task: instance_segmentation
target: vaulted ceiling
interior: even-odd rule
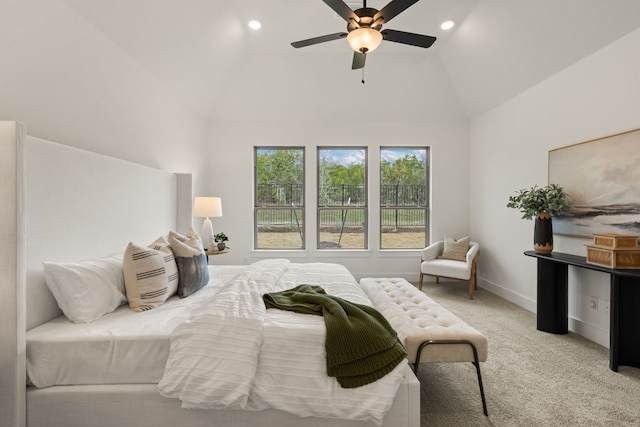
[[[386,41],[367,57],[363,85],[361,72],[351,70],[352,53],[345,40],[337,40],[300,49],[291,48],[291,42],[346,30],[346,23],[321,0],[62,0],[169,88],[189,106],[212,120],[371,120],[378,121],[467,120],[485,112],[558,72],[628,33],[640,27],[640,0],[420,0],[383,27],[435,36],[439,38],[431,48],[423,49]],[[440,30],[440,22],[452,19],[457,25],[450,31]],[[260,20],[263,27],[258,31],[250,30],[246,24],[252,19]],[[389,0],[369,0],[366,6],[381,9]],[[346,1],[354,9],[361,6],[360,2]]]

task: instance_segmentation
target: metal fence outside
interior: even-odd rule
[[[296,209],[290,208],[280,209],[256,208],[257,224],[260,229],[264,231],[270,231],[273,226],[283,226],[287,229],[295,230],[296,229],[303,226],[304,219],[303,216],[303,209]]]
[[[395,229],[406,227],[422,227],[426,226],[427,208],[414,208],[410,209],[402,208],[381,208],[381,225],[384,229],[386,227],[391,227]]]
[[[318,201],[320,206],[366,206],[366,189],[364,185],[346,185],[341,185],[321,186],[319,190],[319,199]]]
[[[256,213],[258,226],[264,229],[274,225],[294,227],[303,222],[304,189],[302,184],[262,184],[257,186],[256,197]],[[421,227],[426,225],[427,199],[426,186],[392,185],[384,185],[380,187],[381,211],[381,227]],[[342,223],[346,226],[362,226],[364,222],[364,211],[362,207],[366,206],[365,185],[333,185],[320,187],[319,206],[319,219],[321,227],[327,227]],[[345,209],[334,209],[337,207],[345,207]]]
[[[380,202],[382,206],[402,206],[423,207],[427,207],[427,197],[426,186],[422,185],[382,185],[380,188]]]
[[[304,202],[304,189],[302,184],[259,184],[256,190],[256,206],[289,206],[293,203],[297,206],[302,206]],[[427,207],[427,196],[426,187],[422,185],[381,185],[380,190],[380,200],[382,206],[404,206]],[[345,206],[349,202],[357,206],[362,206],[366,203],[365,185],[348,185],[339,185],[321,186],[319,193],[319,206]]]
[[[256,206],[292,206],[292,204],[296,206],[304,206],[304,189],[302,184],[261,184],[257,186],[256,197]]]

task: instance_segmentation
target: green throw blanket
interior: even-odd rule
[[[335,377],[340,385],[345,388],[359,387],[377,380],[391,371],[405,358],[407,353],[396,332],[379,312],[371,307],[350,302],[335,296],[329,295],[319,286],[301,285],[286,291],[264,294],[263,299],[267,308],[274,308],[308,314],[323,315],[326,327],[327,372],[329,376]]]

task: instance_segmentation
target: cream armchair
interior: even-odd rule
[[[440,277],[468,281],[469,283],[469,299],[473,299],[473,290],[477,289],[476,266],[476,262],[479,255],[479,244],[476,242],[469,242],[469,248],[466,254],[464,261],[460,260],[446,259],[438,258],[442,255],[444,247],[444,241],[442,240],[434,243],[422,250],[420,270],[420,281],[419,288],[422,289],[423,279],[425,275],[435,277],[438,284]]]

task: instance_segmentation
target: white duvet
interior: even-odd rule
[[[382,379],[358,388],[345,389],[326,373],[325,326],[322,316],[308,315],[274,309],[266,310],[262,298],[263,293],[282,291],[301,284],[320,285],[329,293],[356,303],[372,305],[347,268],[337,264],[321,263],[295,264],[285,260],[264,260],[253,264],[245,271],[227,284],[214,296],[202,302],[186,322],[175,328],[171,338],[171,347],[164,374],[157,388],[163,396],[180,399],[184,408],[220,408],[254,410],[274,408],[299,415],[372,421],[380,425],[385,414],[391,406],[403,376],[406,362],[402,363]]]

